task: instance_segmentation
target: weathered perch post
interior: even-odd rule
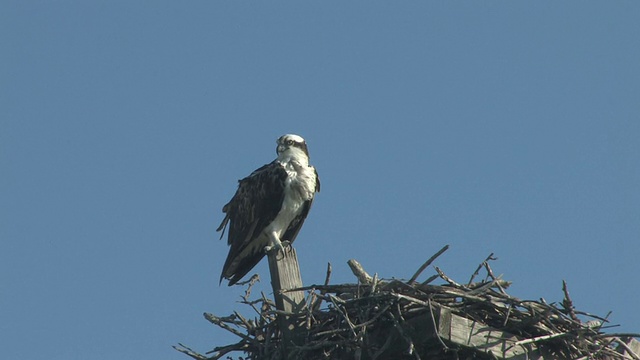
[[[304,294],[304,291],[294,291],[284,292],[282,291],[303,287],[296,251],[292,246],[286,248],[284,252],[274,251],[268,253],[268,260],[273,291],[276,305],[276,309],[288,313],[299,314],[303,312],[306,306]],[[282,332],[283,356],[287,359],[287,349],[293,344],[299,344],[301,340],[301,328],[302,324],[298,317],[278,314],[278,324]]]

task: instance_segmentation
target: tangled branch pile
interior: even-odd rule
[[[251,280],[242,302],[251,307],[256,314],[254,319],[248,319],[236,312],[227,318],[205,313],[205,319],[241,338],[238,343],[216,348],[204,356],[181,344],[174,348],[198,360],[218,359],[233,351],[243,351],[249,359],[282,359],[283,345],[287,346],[287,357],[291,359],[569,359],[638,359],[639,342],[634,339],[638,334],[607,334],[601,331],[607,319],[575,310],[566,286],[563,282],[564,300],[558,304],[543,301],[521,300],[507,294],[505,290],[511,284],[495,276],[488,262],[496,259],[491,255],[482,262],[466,284],[455,282],[436,266],[436,275],[420,283],[415,280],[448,247],[444,247],[424,264],[409,281],[392,280],[388,281],[369,276],[355,260],[348,262],[358,279],[358,284],[328,285],[331,269],[329,265],[325,284],[298,289],[308,292],[305,312],[301,314],[289,314],[276,310],[275,305],[263,294],[258,300],[248,300],[255,279]],[[298,319],[299,341],[295,344],[282,344],[277,316],[290,316]],[[443,280],[443,285],[430,284],[437,279]],[[474,281],[482,272],[486,274],[482,280]]]

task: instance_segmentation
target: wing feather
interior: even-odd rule
[[[229,285],[233,285],[245,275],[263,258],[265,254],[262,246],[254,246],[254,242],[259,240],[263,229],[273,221],[281,208],[284,197],[285,182],[287,175],[286,171],[279,163],[274,161],[261,167],[239,182],[237,191],[231,200],[222,208],[226,216],[216,231],[222,231],[221,238],[228,225],[228,243],[230,249],[220,277],[230,279]]]

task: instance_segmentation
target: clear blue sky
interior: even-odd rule
[[[453,278],[464,282],[491,251],[497,255],[494,271],[515,282],[509,293],[520,298],[562,300],[561,281],[565,279],[577,308],[603,316],[610,310],[614,331],[640,332],[638,276],[640,265],[640,1],[422,2],[52,1],[5,1],[0,6],[0,357],[4,359],[187,359],[170,347],[180,341],[202,352],[235,340],[202,319],[204,310],[225,316],[235,309],[250,313],[236,303],[243,289],[217,285],[227,247],[214,231],[222,218],[221,207],[234,193],[237,180],[275,157],[275,138],[287,132],[305,136],[323,188],[296,243],[305,284],[323,282],[327,261],[334,265],[334,282],[354,281],[345,262],[352,257],[382,277],[409,278],[422,263],[445,244],[452,246],[436,263]],[[258,265],[264,292],[270,289],[266,264]]]

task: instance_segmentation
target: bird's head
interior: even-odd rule
[[[305,140],[301,136],[293,134],[286,134],[278,138],[276,150],[278,157],[286,156],[288,152],[291,156],[295,156],[303,153],[308,159],[308,155],[309,157],[307,146]]]

